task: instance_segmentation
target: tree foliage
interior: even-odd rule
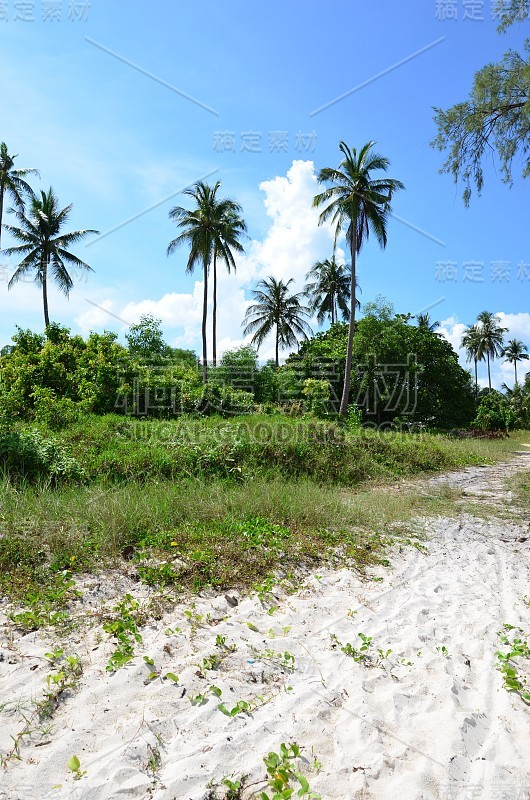
[[[273,334],[275,339],[275,364],[279,366],[279,350],[296,345],[299,338],[306,339],[311,334],[311,330],[306,320],[309,315],[309,308],[303,304],[303,293],[290,293],[289,287],[293,279],[286,281],[278,280],[271,276],[259,282],[253,293],[256,302],[248,307],[244,321],[244,335],[253,334],[251,342],[259,348],[268,336]]]
[[[130,354],[147,363],[162,363],[164,359],[170,357],[172,351],[168,344],[164,341],[163,334],[161,327],[161,320],[154,317],[152,315],[146,314],[141,317],[138,323],[130,326],[128,331],[125,336]]]
[[[19,244],[5,249],[6,255],[23,256],[7,287],[12,287],[29,273],[33,272],[35,282],[42,290],[45,327],[50,325],[48,306],[48,281],[53,281],[67,298],[73,286],[73,280],[69,272],[68,267],[85,272],[94,270],[67,249],[79,242],[89,234],[97,234],[98,231],[90,229],[73,231],[65,234],[63,228],[70,215],[72,204],[60,210],[57,197],[50,186],[48,192],[41,191],[40,197],[31,192],[27,206],[12,209],[19,227],[5,224],[5,228]]]
[[[468,206],[474,185],[480,195],[484,182],[484,164],[488,155],[497,154],[502,180],[509,185],[512,181],[512,168],[516,155],[521,164],[523,177],[530,176],[530,40],[525,40],[521,53],[514,50],[507,51],[499,62],[487,64],[475,74],[473,84],[468,98],[446,110],[435,108],[435,123],[439,132],[432,143],[435,148],[446,153],[446,159],[440,172],[452,174],[456,182],[463,181],[463,200]],[[525,20],[528,16],[528,2],[521,0],[511,0],[507,3],[503,3],[499,30],[503,31],[516,21]]]
[[[30,175],[40,175],[36,169],[28,168],[23,169],[15,167],[15,159],[19,156],[9,153],[5,142],[0,142],[0,244],[3,219],[4,203],[7,196],[9,196],[15,206],[19,209],[23,208],[25,194],[31,195],[32,189],[25,179]]]
[[[368,307],[368,313],[358,321],[353,342],[353,366],[350,389],[350,400],[362,409],[364,422],[372,422],[378,425],[396,420],[424,423],[434,427],[445,428],[468,425],[474,414],[473,390],[469,374],[459,365],[457,356],[449,342],[427,328],[411,325],[412,315],[390,313],[388,304]],[[343,323],[337,323],[324,333],[319,333],[300,348],[300,354],[289,357],[288,366],[300,370],[303,378],[323,378],[326,371],[336,400],[340,395],[344,376],[344,361],[347,347],[348,327]]]

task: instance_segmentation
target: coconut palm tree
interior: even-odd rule
[[[517,371],[517,362],[524,360],[528,360],[529,356],[527,352],[528,348],[522,341],[513,339],[508,342],[507,347],[502,350],[502,355],[508,363],[514,363],[515,377],[515,386],[518,386]]]
[[[478,395],[478,362],[484,359],[485,355],[483,348],[483,344],[482,335],[476,325],[472,325],[467,328],[464,333],[461,340],[461,345],[466,351],[467,362],[474,361],[475,381],[475,394]]]
[[[416,317],[418,325],[418,328],[431,332],[435,332],[440,325],[440,321],[431,322],[430,314],[427,312],[423,313],[419,313]]]
[[[65,233],[61,230],[67,221],[72,208],[72,203],[60,211],[57,197],[50,186],[49,192],[40,191],[40,198],[32,192],[28,198],[28,207],[10,209],[20,226],[4,225],[5,229],[21,244],[9,248],[4,251],[7,255],[24,256],[8,284],[9,290],[29,272],[34,271],[35,275],[34,280],[42,290],[45,327],[50,325],[48,307],[48,282],[50,278],[67,297],[73,286],[73,281],[67,269],[67,265],[86,271],[93,271],[91,267],[66,249],[81,240],[90,233],[97,234],[97,230],[87,229]]]
[[[244,335],[254,334],[251,342],[259,348],[265,339],[273,331],[275,335],[275,364],[279,367],[279,349],[295,345],[300,337],[306,339],[312,332],[306,320],[309,316],[309,308],[302,303],[303,293],[289,294],[289,287],[293,279],[287,281],[277,280],[272,276],[259,282],[253,292],[254,298],[257,302],[248,308],[243,322],[244,328]]]
[[[404,186],[400,181],[388,178],[373,179],[372,173],[378,171],[386,172],[389,166],[388,159],[373,152],[374,142],[369,142],[358,152],[341,141],[339,147],[343,157],[338,169],[330,168],[321,169],[318,175],[318,182],[330,185],[323,192],[315,196],[313,203],[315,207],[326,205],[319,218],[319,225],[329,220],[335,225],[335,247],[340,234],[344,229],[351,258],[350,291],[350,320],[343,393],[340,408],[341,415],[347,415],[350,385],[353,339],[355,328],[356,290],[356,259],[371,230],[382,248],[387,246],[387,222],[391,209],[390,205],[392,194]]]
[[[216,203],[215,196],[219,187],[219,181],[213,188],[201,181],[185,190],[184,194],[192,198],[196,202],[196,207],[193,211],[176,205],[169,213],[169,218],[175,222],[182,231],[167,247],[167,256],[171,255],[177,248],[184,244],[189,244],[190,251],[186,267],[186,274],[192,274],[197,264],[201,263],[203,272],[203,306],[202,331],[203,379],[206,384],[208,377],[207,354],[207,332],[208,275],[214,248],[214,211]]]
[[[478,315],[476,326],[480,333],[482,344],[482,352],[486,356],[488,371],[488,384],[491,392],[491,374],[490,365],[491,361],[503,354],[504,334],[507,330],[499,325],[499,318],[492,313],[487,311],[483,311]]]
[[[236,271],[236,265],[234,257],[234,251],[240,254],[245,252],[240,240],[246,233],[246,224],[241,215],[242,210],[240,205],[231,199],[223,199],[216,204],[216,212],[217,222],[214,234],[213,265],[213,296],[212,319],[212,364],[216,366],[217,356],[217,260],[224,262],[228,272]]]
[[[203,377],[205,384],[208,380],[207,333],[208,278],[211,263],[214,262],[214,321],[213,325],[214,353],[216,345],[217,279],[216,267],[218,258],[225,262],[229,271],[236,266],[232,250],[243,252],[239,239],[247,228],[240,216],[241,207],[232,200],[219,200],[216,196],[221,184],[218,180],[213,187],[200,181],[185,190],[184,194],[194,200],[196,208],[192,210],[177,206],[170,210],[169,216],[182,231],[168,246],[166,255],[170,255],[179,247],[185,244],[189,245],[190,251],[185,271],[191,275],[199,262],[202,266],[204,287],[203,292],[202,341],[203,359]]]
[[[23,194],[33,194],[30,185],[23,179],[27,176],[33,174],[39,176],[37,169],[15,169],[14,165],[14,161],[18,156],[9,154],[6,143],[1,141],[0,146],[0,247],[1,245],[1,239],[3,212],[5,195],[9,195],[13,203],[20,210],[23,206]]]
[[[334,255],[330,258],[323,261],[317,261],[306,275],[306,280],[312,281],[306,284],[304,291],[309,301],[311,314],[317,314],[317,320],[320,326],[324,323],[326,317],[330,317],[331,325],[338,321],[339,313],[346,322],[349,318],[350,312],[349,302],[351,297],[350,276],[350,265],[339,264]],[[360,304],[357,300],[357,308]]]

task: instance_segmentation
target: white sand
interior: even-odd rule
[[[104,671],[113,644],[99,625],[70,639],[64,651],[81,655],[84,669],[78,690],[63,699],[53,718],[52,731],[38,731],[21,748],[22,761],[14,761],[0,775],[0,798],[101,800],[126,797],[159,800],[198,800],[210,796],[207,783],[247,773],[251,783],[264,778],[263,756],[284,742],[297,741],[308,761],[301,769],[324,800],[363,798],[421,800],[440,798],[530,798],[530,710],[519,697],[506,691],[495,665],[501,627],[508,622],[530,632],[530,609],[521,598],[530,595],[528,523],[513,510],[515,522],[489,521],[463,514],[457,519],[432,519],[426,524],[428,554],[409,547],[391,554],[392,566],[372,571],[379,581],[364,581],[351,570],[325,571],[309,577],[296,595],[278,591],[277,610],[270,615],[255,596],[231,608],[223,597],[199,598],[193,613],[211,616],[193,632],[184,611],[192,605],[178,606],[159,623],[146,626],[133,663],[112,675]],[[51,642],[38,633],[10,639],[13,628],[4,625],[0,669],[1,701],[10,703],[0,714],[0,751],[5,752],[23,722],[13,702],[30,711],[30,699],[40,697],[50,668],[43,656]],[[503,478],[530,464],[530,457],[519,455],[508,465],[465,471],[429,481],[434,486],[445,480],[479,500],[508,507],[511,499],[502,486]],[[188,699],[213,684],[220,688],[226,706],[261,696],[271,698],[255,711],[229,719],[216,708],[219,700],[210,694],[204,706],[192,706]],[[358,631],[373,638],[373,649],[393,650],[386,660],[357,663],[333,645],[332,636],[359,647]],[[216,651],[217,634],[238,648],[203,678],[196,665]],[[179,686],[160,680],[144,683],[149,670],[142,655],[153,657],[157,670],[179,674]],[[292,674],[262,653],[268,649],[295,656]],[[75,782],[65,764],[75,752],[88,775]],[[161,763],[153,776],[147,766],[152,749],[159,749]],[[88,609],[102,589],[86,589]],[[313,769],[312,747],[322,766],[319,772]],[[265,788],[263,783],[242,794],[246,798]],[[183,632],[166,636],[167,626]],[[131,588],[122,579],[119,594]]]

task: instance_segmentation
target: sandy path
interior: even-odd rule
[[[308,578],[294,596],[275,589],[277,609],[270,615],[256,597],[244,599],[233,609],[223,597],[200,598],[191,613],[204,616],[192,626],[181,605],[155,625],[146,627],[133,664],[111,676],[104,670],[110,651],[108,637],[94,630],[71,641],[67,649],[80,655],[85,666],[79,689],[61,704],[53,721],[53,730],[22,746],[20,762],[13,762],[0,777],[0,798],[102,800],[125,797],[159,800],[198,800],[216,796],[207,789],[208,782],[250,773],[250,783],[264,778],[263,756],[282,742],[297,741],[308,761],[301,768],[324,800],[359,798],[425,800],[480,797],[525,800],[530,797],[530,708],[503,688],[495,656],[504,622],[530,631],[530,609],[522,599],[530,594],[530,541],[527,522],[519,512],[512,523],[461,514],[458,518],[428,520],[426,552],[410,548],[392,554],[392,567],[375,570],[373,581],[362,581],[352,570],[324,571]],[[49,666],[40,658],[51,646],[33,633],[2,647],[0,671],[2,702],[40,696]],[[464,490],[468,498],[508,508],[512,498],[502,485],[505,478],[530,465],[530,453],[516,455],[509,463],[436,477],[422,486],[446,483]],[[210,693],[202,706],[191,705],[189,698],[213,685],[219,687],[226,705],[263,696],[261,708],[229,718],[216,709],[219,700]],[[336,641],[360,645],[359,631],[372,638],[373,658],[361,664],[342,652]],[[19,717],[9,705],[0,716],[0,750],[7,751],[11,735],[21,728]],[[141,658],[147,653],[164,675],[169,669],[179,675],[179,686],[158,679],[144,684],[149,669]],[[76,782],[69,776],[65,763],[75,751],[88,775]],[[199,665],[214,653],[223,655],[220,667],[200,674]],[[215,645],[216,635],[238,648],[230,654]],[[318,772],[313,767],[312,747],[322,766]],[[377,649],[392,650],[386,659],[377,658]]]

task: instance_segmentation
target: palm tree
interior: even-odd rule
[[[32,194],[31,186],[23,179],[30,174],[40,175],[36,169],[14,169],[14,161],[18,156],[9,154],[6,143],[2,142],[0,144],[0,246],[1,244],[1,239],[4,199],[7,193],[10,195],[12,201],[19,209],[23,209],[23,193]]]
[[[475,394],[478,395],[478,361],[484,360],[485,354],[483,347],[482,335],[476,325],[472,325],[467,328],[462,336],[461,345],[466,351],[467,361],[469,362],[474,361],[475,379]]]
[[[73,285],[73,281],[67,269],[67,264],[86,271],[93,271],[91,267],[66,249],[89,234],[99,232],[91,229],[81,230],[62,234],[61,229],[67,221],[72,208],[72,204],[59,211],[58,200],[51,187],[48,192],[40,191],[40,198],[32,192],[28,198],[29,208],[9,209],[15,215],[20,227],[5,225],[6,230],[21,244],[4,250],[7,255],[24,255],[8,285],[9,290],[30,271],[35,271],[35,281],[42,289],[45,328],[50,324],[48,308],[48,279],[52,279],[63,293],[68,297]]]
[[[204,285],[203,292],[202,342],[203,348],[203,379],[206,384],[208,377],[206,328],[207,320],[208,284],[209,269],[213,254],[214,246],[213,224],[216,193],[219,187],[219,182],[213,188],[200,180],[192,187],[185,190],[184,194],[192,198],[196,203],[197,207],[191,211],[179,206],[172,208],[169,213],[169,218],[177,223],[182,232],[168,244],[167,253],[168,257],[182,244],[189,244],[190,252],[186,267],[186,274],[192,274],[198,262],[202,264]]]
[[[333,325],[337,320],[340,312],[343,320],[348,321],[350,313],[349,301],[351,296],[350,279],[350,269],[349,265],[338,264],[333,255],[330,259],[316,262],[306,276],[307,280],[315,279],[306,285],[304,291],[310,302],[310,310],[311,314],[317,313],[317,321],[321,326],[327,315]],[[357,308],[361,304],[357,302]]]
[[[483,357],[485,355],[487,360],[489,388],[491,392],[491,381],[490,362],[503,353],[504,333],[508,330],[499,326],[499,318],[492,313],[487,311],[483,311],[478,315],[476,327],[479,331],[481,336]]]
[[[440,321],[431,322],[430,314],[427,312],[423,313],[419,313],[416,317],[418,324],[418,328],[431,332],[435,332],[436,328],[440,326]]]
[[[502,355],[506,361],[514,364],[515,376],[515,385],[518,386],[517,371],[517,362],[530,359],[527,350],[528,350],[527,346],[520,340],[513,339],[508,342],[508,346],[502,350]]]
[[[289,287],[293,280],[289,279],[286,283],[271,276],[259,282],[253,293],[256,303],[248,308],[244,320],[244,336],[254,332],[251,342],[259,348],[267,336],[274,331],[275,335],[275,364],[279,367],[279,350],[296,344],[299,336],[306,339],[312,332],[305,319],[309,316],[309,308],[302,304],[303,293],[289,294]]]
[[[314,198],[313,204],[316,208],[327,203],[319,218],[319,225],[329,220],[335,225],[335,245],[344,228],[351,258],[350,293],[351,298],[349,331],[343,393],[340,408],[341,415],[347,415],[350,385],[353,339],[355,328],[356,288],[356,258],[372,230],[380,246],[384,248],[387,243],[387,224],[392,194],[399,189],[404,188],[401,182],[390,178],[372,179],[371,173],[381,170],[385,172],[389,166],[389,160],[371,151],[375,142],[369,142],[357,153],[356,149],[351,150],[342,140],[338,146],[344,157],[338,169],[326,168],[319,171],[318,182],[332,185]]]
[[[169,216],[182,231],[168,246],[167,251],[168,256],[183,244],[189,244],[190,252],[185,271],[191,275],[198,263],[202,264],[204,285],[203,294],[202,342],[203,358],[203,377],[205,384],[208,379],[207,340],[208,279],[210,266],[214,260],[214,321],[213,326],[214,350],[215,356],[216,338],[217,285],[216,264],[218,257],[225,262],[229,271],[235,264],[232,249],[241,253],[243,249],[238,239],[246,230],[245,224],[239,215],[241,210],[238,204],[230,200],[218,200],[216,196],[221,185],[219,181],[212,187],[201,181],[185,190],[184,194],[192,198],[196,204],[196,208],[191,211],[178,205],[169,211]]]
[[[212,316],[213,320],[212,341],[212,355],[213,365],[216,366],[217,358],[217,344],[216,339],[217,331],[217,259],[223,260],[229,274],[232,268],[236,272],[236,266],[233,251],[243,253],[244,249],[239,239],[246,234],[246,224],[241,216],[241,206],[233,200],[226,199],[218,202],[215,208],[217,220],[216,229],[214,233],[213,266],[213,303]]]

